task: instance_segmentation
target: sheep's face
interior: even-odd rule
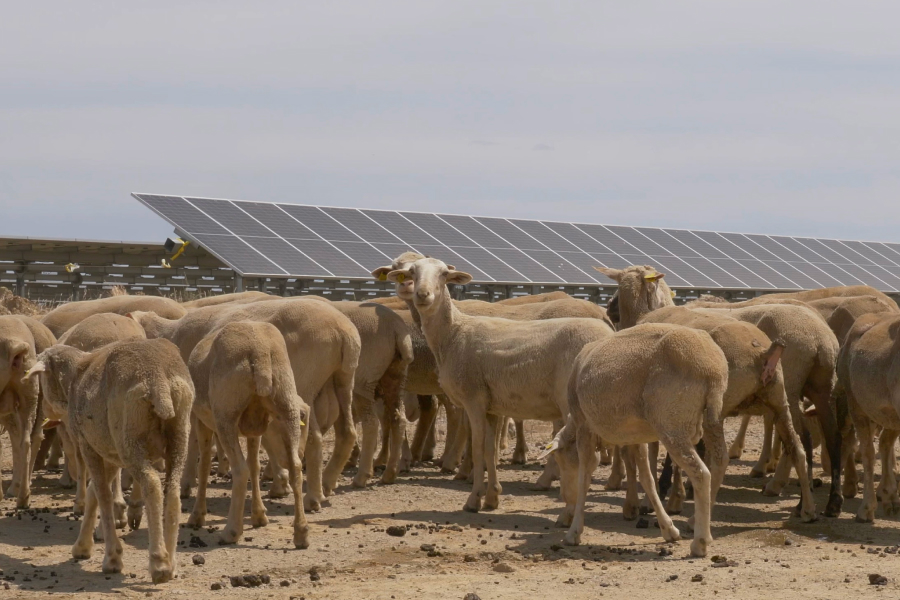
[[[673,305],[672,292],[663,280],[664,274],[649,266],[631,266],[624,269],[612,269],[601,267],[594,268],[619,283],[618,299],[618,305],[620,316],[619,327],[624,328],[634,326],[640,317],[661,307]]]
[[[447,284],[464,285],[472,280],[471,275],[457,270],[452,265],[448,265],[438,259],[424,258],[416,261],[405,269],[391,271],[388,275],[388,279],[397,283],[404,283],[408,280],[413,281],[413,302],[421,314],[428,314],[438,309],[441,305],[447,292]]]
[[[418,260],[425,258],[423,255],[413,252],[405,252],[398,257],[393,261],[391,266],[380,267],[372,272],[372,276],[381,281],[386,281],[389,273],[396,270],[405,270]],[[398,297],[405,301],[412,301],[414,294],[414,282],[412,278],[405,278],[403,282],[395,281],[395,290]]]

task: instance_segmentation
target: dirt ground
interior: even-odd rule
[[[33,510],[15,513],[13,499],[2,501],[0,513],[0,599],[125,597],[192,598],[354,599],[463,598],[471,592],[484,600],[496,598],[579,598],[660,596],[770,598],[774,595],[796,598],[894,597],[900,587],[900,527],[896,521],[883,519],[879,510],[875,524],[856,524],[853,519],[860,497],[845,501],[842,517],[805,524],[789,516],[799,493],[794,480],[779,500],[761,496],[762,480],[747,476],[761,444],[761,422],[752,423],[743,460],[732,461],[713,516],[714,543],[706,560],[689,557],[689,540],[666,545],[649,516],[651,527],[642,529],[620,516],[624,493],[603,490],[609,467],[597,470],[589,499],[582,547],[562,547],[563,530],[553,526],[561,508],[557,488],[547,493],[532,490],[539,473],[536,444],[549,439],[548,425],[527,423],[531,462],[524,467],[510,465],[511,448],[504,453],[500,477],[504,488],[500,509],[473,515],[460,510],[471,487],[431,465],[416,467],[393,486],[374,484],[365,490],[351,489],[349,469],[329,506],[309,516],[311,547],[296,551],[291,544],[291,500],[265,500],[270,522],[266,528],[252,529],[247,516],[243,543],[219,547],[217,530],[224,525],[231,483],[218,477],[210,487],[208,526],[198,531],[181,528],[178,578],[162,586],[148,580],[147,529],[119,532],[125,544],[124,573],[107,577],[100,572],[103,548],[99,542],[90,561],[74,561],[69,554],[80,524],[71,514],[73,492],[57,486],[58,473],[38,472],[33,493]],[[230,576],[268,575],[270,583],[254,588],[232,588]],[[392,537],[384,530],[393,524],[409,527],[404,537]],[[827,485],[814,490],[820,511],[826,502]],[[886,576],[887,585],[869,585],[869,573]],[[684,533],[692,502],[685,513],[673,518]],[[8,450],[3,461],[4,482],[10,478]],[[198,567],[191,560],[196,554],[206,562]],[[730,440],[738,420],[729,420]],[[184,514],[193,506],[193,499],[184,501]],[[713,563],[716,554],[727,562]]]

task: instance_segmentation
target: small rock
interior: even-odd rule
[[[704,578],[702,577],[704,576],[700,574],[696,574],[692,576],[691,581],[692,582],[702,582]]]
[[[552,544],[550,548],[551,548],[552,551],[559,551],[563,549],[563,546],[559,544]]]
[[[282,587],[287,587],[290,585],[290,581],[286,580],[282,580],[279,585]]]
[[[889,582],[886,577],[879,574],[874,573],[868,575],[869,583],[871,585],[885,585]]]
[[[435,548],[434,544],[423,544],[420,546],[420,550],[426,552],[431,552],[435,550]]]
[[[386,532],[388,535],[396,537],[401,537],[405,536],[407,532],[407,527],[395,525],[387,527]]]
[[[636,524],[636,528],[641,529],[645,529],[649,528],[649,521],[642,517],[637,520]]]
[[[240,576],[231,576],[229,579],[232,587],[245,587],[246,583],[245,582],[244,577],[239,575]]]
[[[678,579],[678,575],[676,574],[672,574],[667,577],[666,582],[670,582],[674,581]]]
[[[793,540],[786,538],[784,541],[784,545],[786,546],[790,546],[794,544]]]
[[[221,583],[216,582],[212,584],[211,583],[210,589],[213,591],[217,591],[222,589],[222,587]]]
[[[199,566],[204,565],[205,563],[205,559],[202,555],[198,554],[196,554],[192,556],[192,561],[194,565]]]
[[[468,593],[464,596],[464,600],[481,600],[481,599],[477,594],[473,593]]]
[[[477,561],[476,557],[470,554],[466,554],[464,557],[464,562],[468,563],[472,563]]]
[[[663,557],[673,555],[672,550],[666,547],[661,547],[658,552],[658,556]]]
[[[715,555],[711,558],[711,562],[716,563],[722,563],[727,562],[727,557],[720,555]]]
[[[493,566],[493,571],[501,573],[511,573],[515,571],[515,568],[507,563],[499,562]]]

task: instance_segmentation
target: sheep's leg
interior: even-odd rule
[[[502,494],[502,487],[498,480],[497,459],[497,446],[494,442],[496,428],[500,426],[503,421],[503,417],[495,415],[488,414],[486,419],[485,444],[485,450],[484,461],[487,472],[487,488],[485,496],[483,509],[488,510],[492,510],[498,508],[500,503],[500,494]]]
[[[747,429],[750,422],[751,416],[744,414],[742,418],[737,435],[729,448],[728,455],[730,459],[740,459],[743,453]]]
[[[381,391],[384,402],[384,413],[390,429],[390,446],[385,470],[382,475],[381,482],[385,484],[395,483],[398,474],[402,451],[402,446],[407,424],[403,390],[406,379],[407,363],[398,358],[393,360],[379,382],[378,386]]]
[[[192,425],[189,445],[181,485],[180,495],[183,500],[191,497],[191,490],[201,477],[209,477],[209,471],[203,472],[201,468],[198,471],[198,458],[201,451],[199,445],[198,436]],[[223,453],[219,452],[220,456]]]
[[[768,410],[763,414],[764,424],[764,431],[763,442],[760,455],[757,461],[750,471],[750,477],[757,478],[764,477],[770,470],[773,454],[772,448],[773,442],[773,416]],[[745,415],[745,419],[749,420],[750,415]]]
[[[662,536],[668,542],[673,542],[680,539],[680,533],[665,510],[657,492],[655,479],[651,467],[650,455],[646,444],[640,444],[635,447],[631,447],[630,452],[637,450],[637,465],[641,484],[657,518]]]
[[[516,436],[516,446],[511,460],[512,464],[523,465],[527,463],[527,442],[525,436],[524,420],[516,420],[515,422]]]
[[[137,530],[140,526],[143,516],[144,500],[143,495],[143,491],[140,478],[133,475],[132,488],[128,501],[128,506],[127,515],[128,525],[131,530]]]
[[[832,405],[831,390],[805,389],[806,396],[815,404],[817,418],[821,427],[823,439],[823,444],[830,456],[837,457],[841,456],[842,435],[841,426],[845,420],[842,415],[839,422]],[[831,482],[828,501],[824,513],[827,517],[836,517],[840,515],[843,499],[841,492],[841,466],[838,461],[833,461],[831,472]],[[803,436],[803,440],[810,472],[812,468],[812,452],[807,446],[806,441],[807,437]]]
[[[709,504],[709,517],[711,520],[711,512],[715,504],[718,491],[723,481],[728,464],[728,455],[724,432],[723,421],[719,420],[704,423],[703,441],[704,445],[704,461],[710,471]],[[694,516],[688,522],[688,526],[693,526]]]
[[[373,409],[371,400],[356,394],[355,399],[357,413],[360,419],[362,428],[361,435],[359,464],[357,473],[352,482],[353,487],[364,488],[369,480],[374,474],[374,457],[379,436],[379,421]]]
[[[233,544],[238,542],[243,531],[243,518],[249,475],[249,467],[243,455],[238,438],[238,432],[235,426],[230,425],[223,427],[224,423],[217,420],[217,427],[219,434],[219,450],[227,454],[231,465],[232,477],[232,495],[227,524],[220,537],[220,544]],[[248,451],[250,445],[248,439]]]
[[[568,545],[580,545],[584,526],[584,515],[587,493],[589,489],[593,472],[597,467],[596,438],[583,426],[576,434],[576,443],[578,459],[576,501],[569,529],[564,537],[564,543]]]
[[[622,481],[625,475],[625,470],[622,459],[621,447],[615,446],[613,449],[613,457],[610,475],[604,488],[608,491],[616,491],[622,489]]]
[[[23,509],[28,507],[30,500],[30,481],[28,465],[31,461],[31,440],[29,424],[29,419],[17,414],[12,421],[14,427],[9,428],[10,439],[13,452],[13,463],[12,484],[7,490],[8,497],[15,494],[17,498],[16,508]]]
[[[251,525],[254,527],[263,527],[268,524],[268,520],[265,507],[261,496],[259,475],[260,471],[259,449],[260,447],[260,437],[256,436],[247,437],[248,458],[247,459],[248,464],[251,489]]]
[[[123,565],[122,555],[123,547],[117,535],[114,513],[114,498],[112,487],[117,481],[118,468],[108,464],[100,458],[97,467],[91,469],[93,478],[97,485],[94,488],[98,498],[101,526],[105,543],[105,554],[102,566],[103,573],[118,573],[122,571]]]
[[[213,431],[202,422],[194,416],[191,437],[196,437],[199,451],[199,474],[196,498],[192,512],[187,522],[189,526],[196,528],[202,527],[205,523],[207,512],[207,492],[212,453]]]
[[[323,436],[317,421],[315,407],[310,411],[307,442],[305,451],[307,476],[307,491],[304,497],[304,509],[313,512],[320,510],[324,495],[322,488],[323,451]]]
[[[352,374],[348,377],[334,375],[334,391],[337,398],[339,413],[334,425],[334,447],[330,459],[323,472],[323,481],[324,489],[331,491],[337,486],[337,482],[357,441],[357,435],[353,421],[352,412],[352,400],[353,378]],[[309,463],[306,468],[309,470]]]
[[[230,473],[231,469],[229,460],[225,452],[220,449],[218,438],[216,437],[215,445],[216,447],[216,453],[215,458],[217,462],[217,475],[220,477],[225,477]]]
[[[386,466],[388,459],[388,455],[390,444],[390,427],[387,421],[387,415],[382,412],[380,426],[381,424],[381,444],[377,456],[374,457],[373,462],[373,468],[382,468]]]
[[[123,529],[127,526],[126,511],[127,507],[122,490],[122,468],[116,468],[111,490],[113,497],[115,523],[116,529]]]
[[[464,432],[465,437],[464,442],[464,452],[457,473],[454,478],[456,480],[466,480],[471,482],[473,479],[473,461],[472,430],[470,422],[467,420]],[[465,418],[468,419],[468,414]]]
[[[860,409],[853,409],[853,418],[859,440],[863,466],[863,498],[855,518],[856,522],[866,523],[873,522],[877,503],[874,483],[875,451],[874,447],[871,421]]]
[[[163,525],[163,537],[168,561],[155,569],[151,561],[151,575],[156,577],[155,581],[169,580],[174,576],[177,569],[177,556],[176,552],[181,510],[181,501],[179,491],[179,483],[182,478],[190,435],[190,428],[182,426],[176,419],[167,423],[165,432],[167,443],[165,454],[166,481],[163,490],[164,503],[162,507]]]
[[[268,467],[272,475],[272,485],[268,492],[268,498],[283,498],[287,496],[288,492],[288,474],[286,469],[282,465],[286,457],[283,456],[281,441],[272,431],[267,429],[264,433],[261,439],[261,444],[265,448],[268,458]],[[330,495],[330,489],[326,491]]]
[[[842,456],[841,460],[844,476],[842,484],[842,493],[845,498],[853,498],[858,494],[859,476],[856,467],[856,461],[855,457],[858,444],[855,428],[849,426],[844,433],[842,444]]]
[[[172,557],[170,557],[165,544],[162,485],[156,468],[146,458],[135,462],[129,461],[136,481],[140,486],[142,492],[147,519],[149,542],[149,567],[151,579],[154,583],[162,583],[171,579],[172,575]]]
[[[665,445],[676,464],[687,473],[693,484],[695,509],[693,529],[694,529],[694,539],[691,545],[691,552],[693,556],[704,557],[712,540],[710,528],[710,497],[711,475],[709,470],[699,456],[691,443],[685,440],[677,440],[667,436],[663,436],[660,441]]]
[[[425,456],[426,450],[429,446],[429,437],[431,440],[431,454],[433,457],[433,448],[434,442],[433,437],[434,425],[438,411],[438,404],[434,396],[428,395],[418,395],[417,398],[420,410],[420,415],[416,427],[415,433],[412,444],[410,445],[411,459],[413,463],[419,462],[430,459]]]
[[[900,513],[900,499],[895,472],[896,462],[894,452],[894,445],[900,432],[894,430],[884,429],[880,435],[879,448],[882,466],[881,494],[881,501],[884,514],[889,517]]]
[[[410,472],[412,461],[412,455],[409,443],[404,432],[402,439],[401,455],[398,468],[399,472],[404,473]]]
[[[657,472],[656,467],[658,462],[659,448],[659,441],[648,444],[647,455],[652,457],[651,461],[652,467],[651,471],[654,481],[654,489],[658,489]],[[651,500],[645,490],[643,499],[640,506],[640,514],[648,514],[654,511]],[[638,466],[638,477],[642,487],[643,487],[643,482],[640,478],[639,463]],[[641,460],[637,456],[636,460]]]
[[[509,448],[508,439],[509,435],[508,431],[509,425],[511,419],[508,417],[502,417],[501,422],[499,426],[499,430],[498,451],[504,451]]]
[[[800,439],[793,427],[789,409],[786,403],[781,403],[768,407],[772,410],[773,424],[783,445],[784,451],[784,456],[791,461],[798,474],[801,498],[800,507],[800,515],[804,522],[811,522],[817,519],[815,502],[812,496],[807,467],[807,456],[800,444]],[[779,461],[780,468],[789,461]],[[770,483],[774,482],[780,478],[776,476]]]
[[[554,454],[551,454],[548,458],[547,462],[543,471],[536,482],[535,487],[536,490],[549,490],[552,486],[552,482],[559,479],[559,468]],[[553,437],[564,426],[565,422],[561,420],[555,420],[553,423]]]
[[[81,448],[75,444],[72,455],[77,479],[76,490],[73,513],[76,514],[83,514],[86,506],[86,495],[88,487],[88,477],[89,473]]]
[[[472,458],[472,465],[473,485],[472,490],[463,508],[467,512],[478,512],[481,508],[485,483],[484,479],[485,473],[485,449],[488,444],[493,448],[494,441],[493,428],[488,436],[487,414],[467,410],[471,433],[471,450],[469,454]]]
[[[626,473],[626,495],[623,507],[623,518],[626,520],[634,520],[638,518],[639,514],[639,499],[637,487],[638,483],[636,473],[636,449],[630,445],[621,448],[621,457]]]
[[[57,441],[58,438],[56,434],[55,428],[48,430],[35,454],[33,471],[42,470],[47,466],[47,460],[52,448]]]
[[[94,489],[95,483],[99,480],[95,479],[87,486],[85,494],[85,507],[78,538],[72,548],[72,555],[74,559],[79,560],[90,559],[94,543],[94,530],[97,522],[98,506],[98,500]]]
[[[439,409],[439,404],[435,402],[430,426],[428,427],[425,442],[423,446],[421,458],[422,461],[433,461],[435,456],[436,444],[436,422]],[[420,421],[425,415],[420,410]]]
[[[465,447],[465,440],[466,418],[464,409],[454,405],[445,397],[443,404],[446,412],[447,424],[444,453],[441,458],[441,473],[454,473],[458,465],[460,464]]]
[[[61,464],[60,461],[63,456],[63,449],[61,437],[59,434],[59,424],[57,427],[52,430],[54,433],[51,443],[47,464],[47,468],[52,469],[59,469]]]
[[[309,545],[309,528],[303,507],[302,496],[302,474],[300,452],[302,436],[302,429],[301,420],[292,406],[278,409],[279,414],[291,416],[280,421],[280,428],[286,452],[286,459],[289,481],[294,497],[294,504],[293,541],[296,549],[306,549]]]
[[[668,514],[680,514],[683,510],[684,502],[686,497],[686,493],[682,471],[674,464],[671,471],[672,475],[672,492],[667,501],[666,508]],[[667,453],[667,461],[671,462],[671,455]]]
[[[57,433],[62,445],[65,458],[65,468],[59,482],[64,489],[69,489],[76,486],[79,478],[80,459],[78,455],[78,451],[69,434],[64,424],[60,423],[57,427]],[[80,511],[74,514],[82,514],[84,506],[84,490],[81,490],[80,497]],[[76,505],[79,498],[78,490],[76,491]]]

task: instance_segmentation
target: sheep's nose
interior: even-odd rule
[[[421,299],[426,299],[430,296],[430,292],[427,291],[427,290],[421,289],[416,292],[417,297]]]

